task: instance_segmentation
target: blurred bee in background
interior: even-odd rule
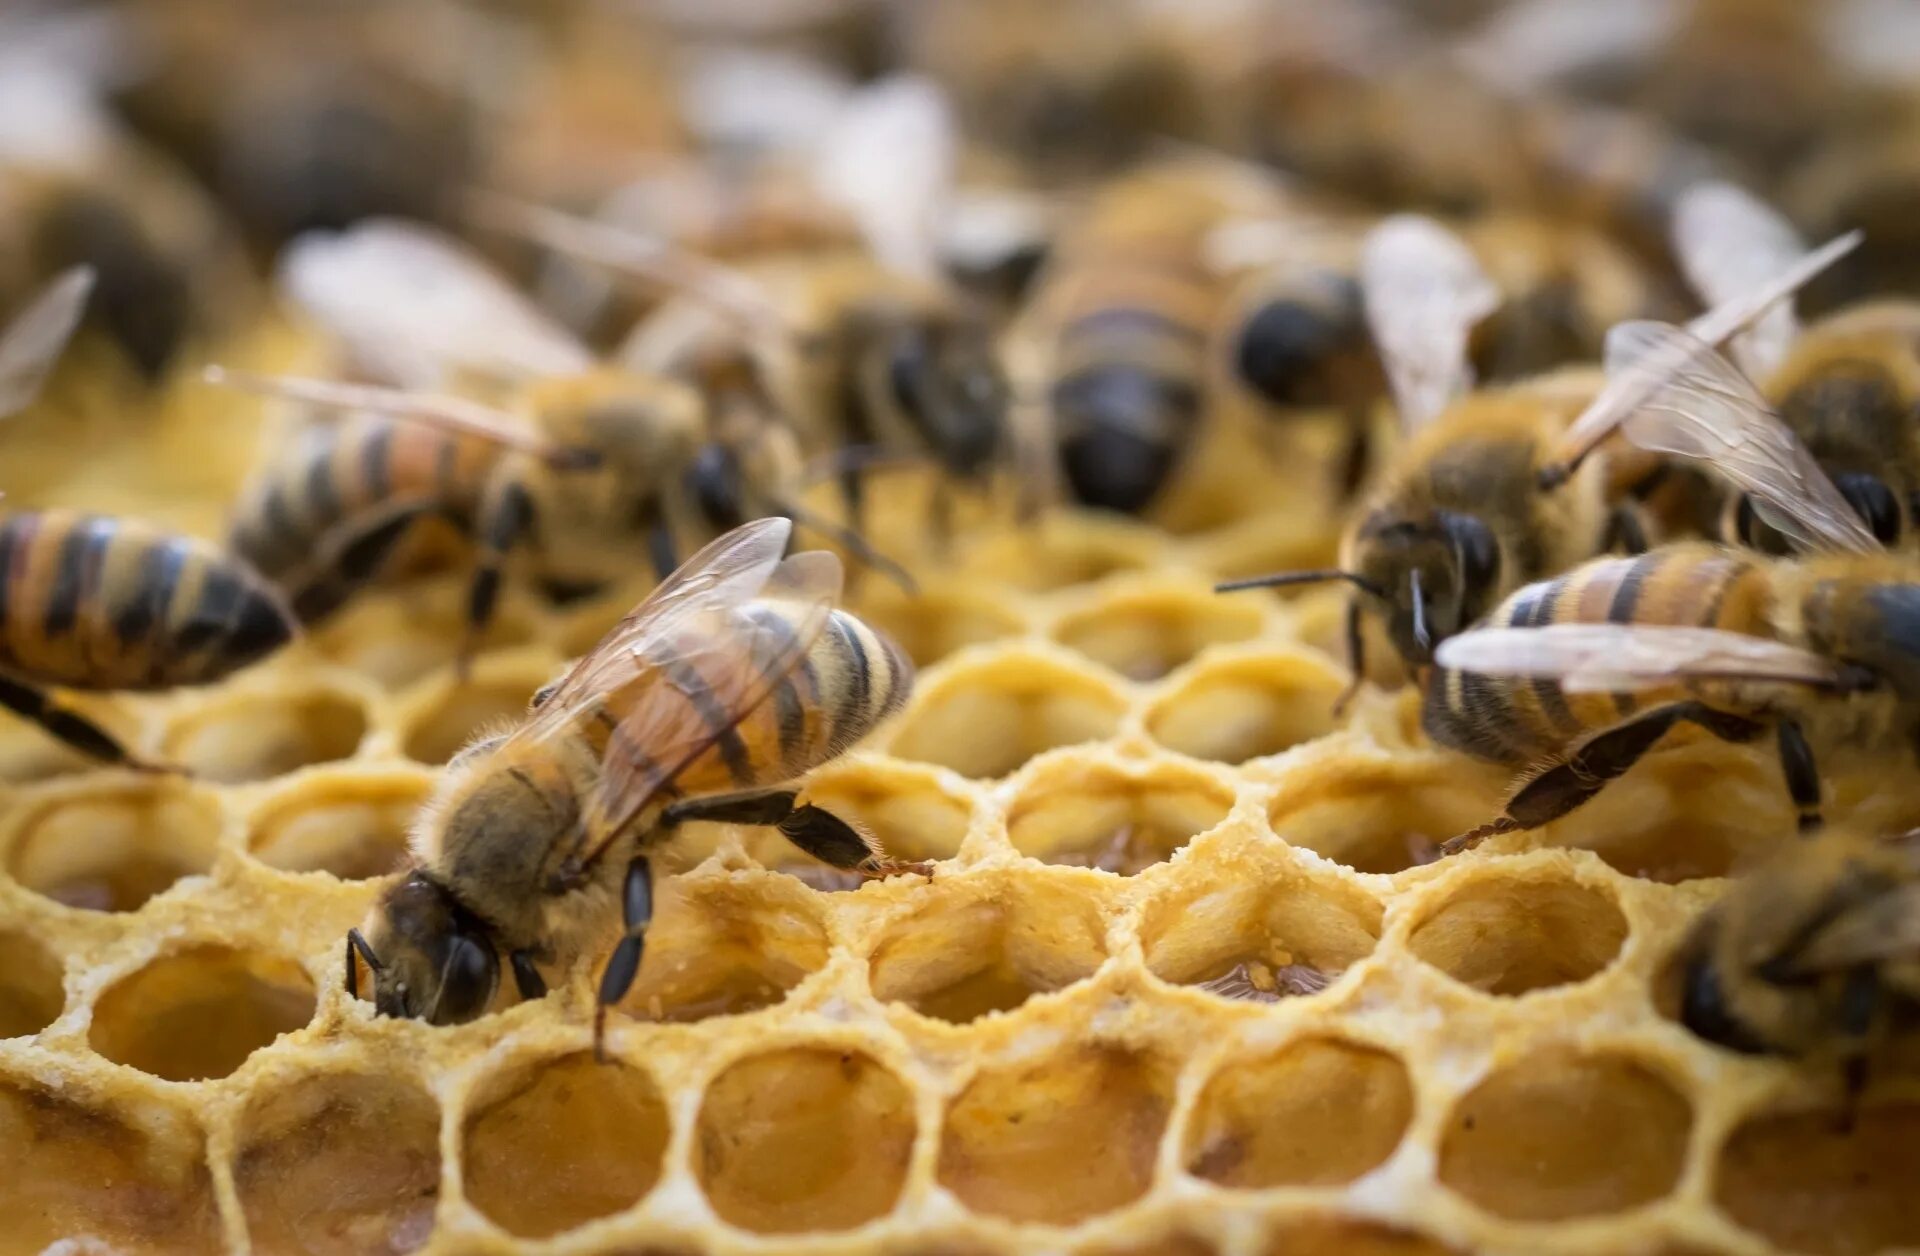
[[[834,134],[823,139],[817,176],[858,221],[867,249],[820,256],[778,258],[735,269],[688,253],[661,239],[628,233],[542,209],[495,202],[489,215],[496,223],[551,248],[667,288],[674,295],[637,327],[617,357],[628,366],[697,383],[718,417],[757,411],[759,423],[789,425],[807,457],[828,459],[837,472],[853,533],[862,530],[863,464],[876,458],[925,459],[944,473],[937,507],[951,481],[981,483],[1003,453],[1007,390],[989,317],[942,278],[935,228],[951,175],[952,121],[936,88],[919,80],[893,79],[874,85],[838,117]]]
[[[304,237],[282,259],[282,290],[343,343],[362,371],[402,388],[226,375],[217,378],[319,407],[304,428],[269,457],[237,510],[232,546],[284,589],[303,622],[324,617],[375,576],[403,537],[426,517],[444,518],[473,541],[478,553],[468,610],[470,641],[489,623],[507,557],[524,547],[542,579],[588,589],[631,573],[643,551],[671,571],[672,534],[677,485],[702,441],[699,398],[671,381],[595,368],[588,352],[460,246],[424,227],[377,220],[340,235]],[[462,369],[483,380],[526,380],[510,411],[431,389],[457,383]]]
[[[1885,300],[1848,308],[1802,330],[1789,303],[1783,302],[1733,341],[1734,355],[1747,376],[1761,383],[1785,425],[1806,448],[1879,541],[1893,546],[1911,537],[1920,478],[1920,302]],[[1699,184],[1682,202],[1675,223],[1676,250],[1702,299],[1716,302],[1805,251],[1798,233],[1779,213],[1731,184]],[[1788,552],[1786,542],[1757,515],[1748,497],[1735,498],[1722,537],[1776,554]]]
[[[774,826],[800,848],[831,866],[881,876],[908,868],[885,859],[867,836],[805,798],[795,778],[847,751],[907,701],[912,667],[893,644],[835,605],[842,584],[839,560],[818,550],[783,559],[791,524],[764,519],[724,536],[693,557],[552,687],[520,728],[465,750],[443,780],[414,839],[421,865],[384,894],[361,931],[350,932],[346,954],[348,990],[357,990],[357,957],[371,970],[376,1011],[449,1025],[475,1019],[493,1000],[504,951],[522,999],[540,998],[547,988],[540,965],[566,967],[611,926],[617,905],[626,927],[602,975],[595,1026],[596,1051],[602,1043],[605,1011],[626,993],[639,970],[653,897],[650,855],[685,821]]]
[[[1920,1024],[1920,834],[1879,839],[1837,831],[1786,845],[1765,864],[1737,878],[1721,900],[1700,919],[1682,951],[1681,1022],[1708,1042],[1739,1052],[1803,1058],[1838,1058],[1851,1100],[1864,1088],[1874,1051],[1894,1032]]]
[[[296,633],[292,618],[277,594],[249,566],[205,543],[130,520],[60,511],[15,513],[0,520],[0,704],[86,756],[134,767],[148,767],[94,721],[63,705],[48,687],[97,691],[150,691],[215,682],[287,644]],[[0,331],[0,419],[29,406],[80,319],[94,282],[91,273],[80,269],[63,275]]]
[[[1628,769],[1676,723],[1688,722],[1728,741],[1746,741],[1774,732],[1790,794],[1806,829],[1820,823],[1821,791],[1815,748],[1856,752],[1912,748],[1920,731],[1920,583],[1911,561],[1890,557],[1844,496],[1732,365],[1675,327],[1641,357],[1659,375],[1622,429],[1635,443],[1700,460],[1751,500],[1755,511],[1809,557],[1795,562],[1702,543],[1672,545],[1635,558],[1598,561],[1514,593],[1480,627],[1440,646],[1422,723],[1437,743],[1516,767],[1549,761],[1516,790],[1499,818],[1447,844],[1452,852],[1493,834],[1536,828],[1575,809]],[[1677,369],[1663,352],[1670,343],[1688,355]]]
[[[104,333],[136,371],[148,381],[161,377],[189,336],[219,326],[217,311],[231,311],[251,290],[243,259],[221,214],[182,171],[125,133],[105,109],[91,70],[48,49],[30,17],[0,23],[0,292],[17,301],[68,267],[87,265],[97,277],[85,324]],[[78,62],[112,55],[90,45]]]
[[[1151,506],[1194,444],[1208,409],[1215,330],[1226,307],[1226,287],[1208,262],[1208,235],[1230,218],[1273,217],[1278,213],[1278,188],[1261,171],[1210,154],[1189,152],[1153,162],[1105,185],[1063,230],[1034,292],[1007,338],[1021,363],[1019,390],[1032,397],[1032,429],[1021,432],[1029,460],[1051,467],[1056,461],[1072,499],[1087,505],[1136,515]],[[1248,316],[1258,343],[1239,349],[1239,363],[1252,366],[1268,382],[1268,357],[1306,352],[1294,343],[1309,337],[1288,321],[1297,312],[1318,331],[1318,297],[1304,312],[1297,299],[1273,317]]]

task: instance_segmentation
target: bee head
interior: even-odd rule
[[[1461,631],[1485,614],[1497,599],[1501,557],[1499,543],[1484,522],[1474,516],[1438,510],[1426,518],[1394,520],[1360,531],[1356,565],[1357,572],[1383,591],[1387,607],[1387,629],[1397,651],[1411,664],[1431,664],[1438,642]]]
[[[356,984],[355,955],[365,960],[373,975],[375,1009],[379,1015],[423,1019],[438,1025],[459,1024],[477,1018],[490,1003],[499,980],[498,954],[487,926],[463,906],[445,886],[424,871],[414,871],[385,894],[370,917],[364,939],[357,930],[350,938],[348,954],[349,990]]]
[[[988,327],[970,318],[902,320],[882,342],[886,385],[891,397],[948,471],[963,478],[982,474],[1000,449],[1009,401],[1009,389]]]
[[[1864,578],[1841,575],[1819,582],[1804,603],[1804,626],[1809,649],[1840,659],[1862,673],[1861,683],[1887,687],[1903,702],[1920,702],[1920,584],[1881,578],[1883,572]]]
[[[1255,308],[1242,324],[1233,352],[1234,370],[1242,382],[1268,403],[1285,408],[1318,407],[1339,404],[1343,399],[1339,374],[1343,359],[1366,349],[1367,334],[1357,285],[1348,277],[1335,276],[1319,290],[1276,296]]]

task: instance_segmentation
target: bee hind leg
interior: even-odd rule
[[[623,885],[622,902],[625,933],[615,948],[605,968],[597,999],[593,1032],[595,1061],[606,1063],[604,1048],[606,1011],[626,995],[636,978],[643,956],[645,930],[654,912],[650,864],[645,856],[637,856],[629,863]],[[517,979],[520,975],[520,964],[517,955],[514,962]]]
[[[1799,831],[1804,834],[1817,830],[1822,825],[1821,804],[1821,786],[1814,754],[1798,724],[1791,720],[1781,720],[1777,727],[1778,749],[1789,794],[1796,807]]]
[[[107,731],[85,716],[61,706],[43,691],[9,677],[0,676],[0,705],[42,728],[46,733],[90,758],[142,771],[172,772],[180,769],[144,761],[135,756]]]
[[[1626,772],[1677,722],[1692,722],[1716,736],[1734,742],[1751,740],[1765,730],[1761,722],[1709,708],[1697,702],[1682,702],[1655,709],[1589,738],[1563,760],[1530,779],[1509,799],[1502,817],[1443,843],[1441,853],[1448,856],[1472,847],[1491,835],[1536,829],[1577,809]]]
[[[797,805],[798,791],[786,789],[689,799],[673,805],[662,814],[662,824],[669,827],[692,819],[777,828],[792,844],[830,866],[873,876],[884,876],[902,872],[927,872],[925,865],[890,860],[881,855],[870,840],[841,818],[812,804]]]

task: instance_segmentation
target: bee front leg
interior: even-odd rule
[[[179,769],[146,762],[133,755],[113,736],[93,721],[56,703],[43,690],[0,675],[0,705],[39,726],[50,735],[93,759],[142,771],[167,772]]]
[[[643,958],[644,934],[653,912],[653,900],[650,864],[645,856],[637,856],[629,863],[623,886],[622,902],[625,934],[615,948],[604,971],[596,1006],[593,1035],[595,1060],[604,1064],[606,1059],[604,1051],[605,1023],[607,1009],[621,1000],[631,988]]]
[[[1365,673],[1365,652],[1361,604],[1356,598],[1348,601],[1344,618],[1344,636],[1351,679],[1335,699],[1333,713],[1336,718],[1343,716],[1362,685]]]
[[[530,534],[533,520],[532,502],[518,477],[502,477],[489,491],[478,528],[476,566],[469,587],[465,628],[455,663],[457,677],[464,682],[469,673],[472,657],[495,612],[505,557]]]
[[[1778,749],[1788,790],[1798,814],[1798,828],[1801,833],[1811,833],[1821,827],[1821,786],[1814,754],[1796,721],[1782,719],[1777,726]]]

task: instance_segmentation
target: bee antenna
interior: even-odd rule
[[[1411,598],[1412,632],[1416,643],[1424,650],[1432,644],[1424,605],[1422,584],[1419,570],[1415,568],[1410,573],[1409,579]]]
[[[1382,599],[1387,598],[1387,591],[1377,583],[1359,574],[1337,569],[1321,569],[1278,573],[1218,583],[1213,587],[1216,593],[1236,592],[1248,589],[1278,587],[1338,580],[1347,581],[1363,592]]]
[[[897,562],[876,550],[858,531],[823,517],[793,502],[774,502],[776,510],[801,526],[820,534],[851,552],[860,562],[892,580],[909,596],[917,597],[920,591],[915,578]]]
[[[347,939],[345,985],[349,997],[358,999],[357,971],[353,961],[356,952],[374,973],[384,972],[384,964],[376,955],[367,941],[357,928],[348,930]]]

